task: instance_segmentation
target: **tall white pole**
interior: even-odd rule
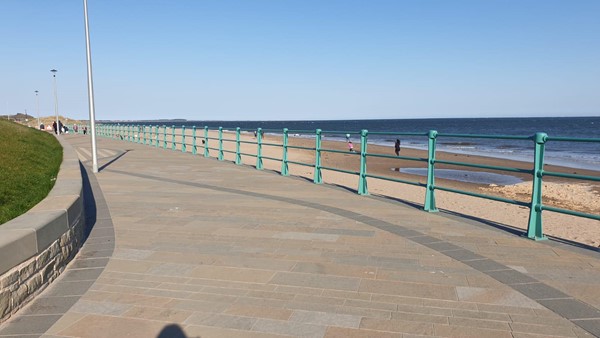
[[[40,127],[40,122],[39,105],[39,97],[38,95],[39,91],[37,90],[35,91],[36,97],[36,101],[37,119],[37,128],[35,129],[39,129]]]
[[[97,151],[96,144],[95,119],[94,96],[93,91],[93,79],[92,75],[91,52],[89,30],[88,17],[87,0],[83,0],[84,8],[85,33],[86,41],[87,70],[88,80],[88,91],[89,111],[89,115],[91,134],[92,160],[92,169],[93,173],[98,173]]]
[[[57,70],[56,69],[52,69],[51,71],[53,74],[54,90],[55,106],[55,110],[56,126],[57,126],[56,130],[56,134],[59,135],[60,135],[60,127],[58,113],[58,104],[57,93],[56,74]]]

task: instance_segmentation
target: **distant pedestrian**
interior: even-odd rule
[[[78,132],[78,126],[79,125],[75,124],[73,126],[74,133],[77,134]]]
[[[87,126],[84,126],[82,130],[83,130],[83,134],[86,135],[87,133]]]
[[[355,152],[353,148],[353,144],[352,141],[348,141],[348,148],[350,152]]]
[[[395,144],[395,153],[398,157],[401,149],[401,143],[400,139],[396,139]]]
[[[52,121],[54,122],[52,124],[53,128],[54,131],[56,135],[58,130],[57,128],[57,124],[56,121]]]

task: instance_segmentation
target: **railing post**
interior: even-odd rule
[[[358,190],[358,194],[363,195],[368,195],[367,180],[367,141],[368,131],[364,129],[361,132],[361,141],[360,164],[359,183]]]
[[[288,157],[288,128],[284,128],[283,131],[282,152],[282,158],[281,175],[284,176],[289,176],[288,160],[287,155]]]
[[[434,212],[438,211],[435,201],[435,182],[434,171],[436,148],[436,143],[437,131],[431,129],[428,134],[428,150],[427,173],[427,179],[425,200],[424,209],[425,211]]]
[[[204,157],[208,157],[210,156],[209,152],[209,148],[208,131],[208,126],[205,126],[204,129]]]
[[[219,127],[218,130],[218,159],[219,161],[223,161],[224,156],[223,151],[223,132],[222,127]]]
[[[315,146],[315,158],[314,175],[313,182],[316,184],[322,184],[321,161],[321,129],[316,129]]]
[[[197,154],[197,145],[196,130],[196,126],[193,126],[192,129],[192,154],[195,155]]]
[[[167,149],[167,129],[166,125],[163,125],[163,149]]]
[[[142,144],[145,145],[147,144],[147,126],[145,125],[142,126],[143,130],[143,140]]]
[[[182,129],[181,130],[182,136],[181,151],[185,153],[186,151],[185,131],[185,125],[182,125]]]
[[[545,240],[548,238],[543,234],[542,217],[542,182],[544,167],[544,158],[545,144],[547,140],[547,134],[543,133],[536,133],[534,137],[535,146],[534,151],[533,185],[528,226],[527,233],[527,237],[534,240]]]
[[[148,128],[148,145],[150,146],[154,146],[154,127],[153,125],[149,125]]]
[[[262,128],[258,128],[257,131],[257,152],[256,165],[256,169],[261,170],[263,169],[262,150]]]
[[[154,141],[154,147],[158,148],[159,146],[160,148],[160,128],[157,123],[157,125],[153,127],[157,129],[155,129],[154,136],[157,138]]]
[[[175,132],[175,125],[172,125],[171,129],[172,131],[172,143],[171,150],[176,150]]]
[[[240,145],[240,127],[236,127],[236,153],[235,164],[239,164],[238,165],[242,164],[241,158]]]

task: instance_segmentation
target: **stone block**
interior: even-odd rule
[[[13,304],[17,305],[18,304],[22,304],[29,295],[30,293],[26,284],[21,284],[17,290],[13,293]]]
[[[40,254],[36,257],[36,269],[37,271],[41,270],[47,265],[50,260],[51,256],[50,255],[51,251],[50,249],[46,249]]]
[[[51,258],[53,258],[58,254],[60,250],[60,246],[58,242],[54,242],[49,248],[50,250],[50,254]]]
[[[36,253],[43,251],[64,234],[68,229],[67,213],[63,210],[58,210],[39,212],[29,212],[3,225],[3,230],[31,230],[35,231],[37,242],[37,249]]]
[[[10,270],[33,256],[37,253],[37,243],[35,230],[27,229],[8,229],[5,227],[9,226],[12,221],[9,222],[4,224],[3,223],[0,238],[0,275]]]
[[[3,291],[0,295],[0,318],[3,318],[11,312],[11,301],[10,292],[8,291]]]
[[[52,278],[54,274],[55,258],[50,261],[43,270],[42,273],[42,279],[44,282],[45,283],[49,282]]]
[[[60,243],[59,241],[61,247],[63,247],[70,243],[71,241],[71,230],[67,230],[60,238]]]
[[[0,287],[2,290],[7,288],[11,285],[14,284],[18,281],[19,275],[19,271],[15,269],[14,271],[9,272],[2,276],[0,280]]]
[[[34,259],[30,260],[23,266],[19,269],[19,278],[22,282],[30,278],[36,271],[36,262]]]
[[[29,293],[33,293],[39,289],[42,284],[42,275],[40,274],[35,274],[25,282],[29,291]]]

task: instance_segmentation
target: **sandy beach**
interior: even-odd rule
[[[529,211],[526,207],[438,190],[436,194],[436,204],[438,209],[505,226],[525,230],[528,223]],[[600,183],[553,177],[544,177],[543,203],[547,205],[594,214],[600,214]],[[596,247],[600,247],[600,221],[545,211],[543,211],[543,232],[547,235]],[[444,187],[492,195],[525,202],[529,202],[532,183],[530,173],[494,172],[495,173],[514,176],[522,180],[521,184],[499,185],[462,182],[457,180],[436,178],[436,185]],[[426,168],[426,162],[415,161],[393,158],[368,157],[367,172],[371,174],[415,182],[425,183],[426,177],[400,172],[397,168]],[[370,194],[384,196],[423,206],[425,191],[423,187],[378,179],[368,178],[368,189]],[[322,166],[358,172],[360,161],[360,144],[354,144],[355,153],[349,152],[346,143],[324,139],[321,148],[341,151],[343,153],[322,152]],[[437,159],[441,160],[483,164],[529,170],[533,167],[531,163],[480,156],[438,152]],[[322,170],[323,183],[343,186],[355,191],[358,187],[358,176],[329,170]],[[307,150],[290,148],[288,152],[288,160],[310,164],[314,163],[314,150]],[[544,170],[595,176],[600,176],[600,172],[588,170],[546,165]],[[313,168],[290,163],[289,168],[290,175],[313,179]],[[263,145],[262,156],[281,159],[282,155],[281,146],[271,146]],[[289,145],[310,148],[314,148],[314,139],[289,137]],[[394,155],[393,143],[389,147],[368,145],[368,153]],[[406,148],[402,148],[400,156],[426,158],[426,151]],[[263,159],[264,169],[280,172],[281,168],[281,161]],[[481,169],[438,164],[435,169],[456,169],[470,171],[485,171]],[[241,153],[256,154],[256,144],[241,143]],[[263,143],[281,144],[281,136],[265,135]],[[252,166],[256,165],[256,158],[251,156],[242,156],[243,164]],[[242,133],[241,141],[257,142],[251,133]],[[235,151],[235,142],[223,141],[224,150]],[[225,131],[223,139],[235,140],[235,132]],[[223,160],[234,161],[235,154],[225,152]],[[218,148],[218,140],[209,140],[209,147]],[[202,155],[202,144],[198,135],[198,153]],[[187,134],[186,143],[191,144],[191,134]],[[217,151],[211,150],[210,157],[217,157]],[[209,137],[217,137],[217,132],[211,131]]]

